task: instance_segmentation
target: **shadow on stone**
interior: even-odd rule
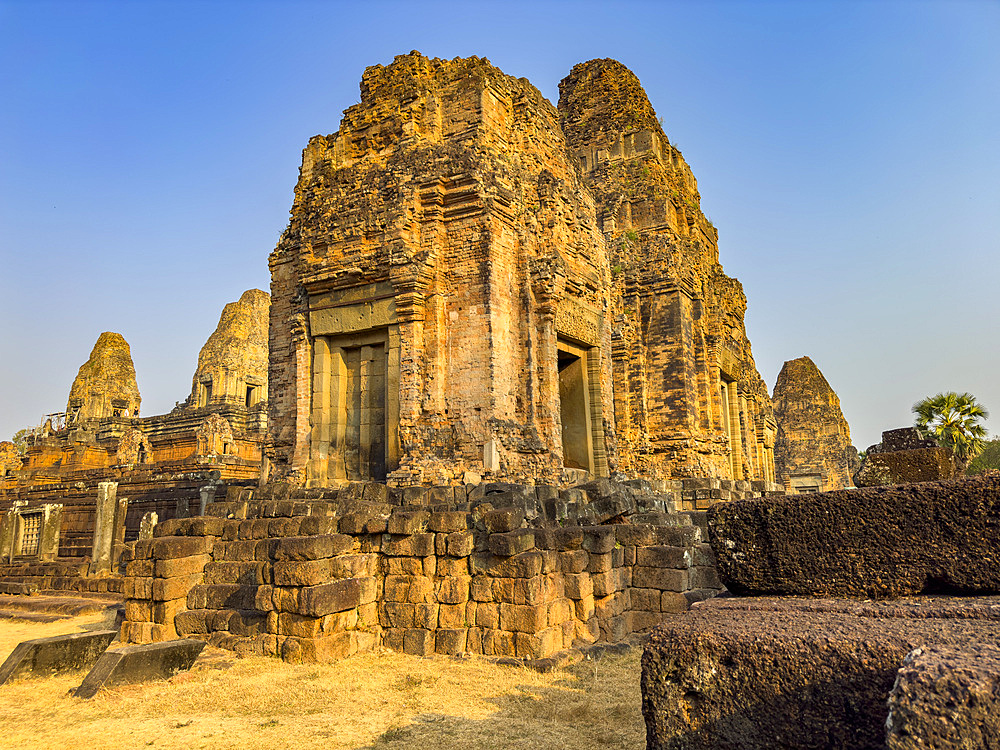
[[[206,645],[202,640],[183,639],[151,644],[129,646],[105,652],[75,691],[76,697],[91,698],[102,688],[168,678],[179,672],[188,670]]]
[[[19,643],[0,667],[0,685],[17,678],[28,676],[43,676],[90,667],[100,656],[118,634],[118,630],[102,630],[30,640]]]

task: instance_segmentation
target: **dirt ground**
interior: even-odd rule
[[[191,672],[180,674],[168,681],[116,688],[85,702],[68,694],[83,679],[82,671],[43,679],[26,679],[0,687],[0,748],[106,748],[110,747],[189,748],[378,748],[436,750],[455,748],[645,748],[645,728],[640,711],[639,670],[640,647],[627,652],[581,662],[544,675],[519,667],[499,667],[480,659],[420,658],[395,653],[365,654],[331,665],[289,665],[275,659],[239,659],[228,652],[207,649]],[[42,624],[0,619],[0,661],[22,640],[105,627],[99,617],[87,616]]]

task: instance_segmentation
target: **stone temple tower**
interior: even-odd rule
[[[67,404],[67,424],[73,425],[90,420],[106,418],[130,418],[139,415],[141,400],[129,345],[120,333],[105,332],[100,334],[87,362],[81,366],[71,388]]]
[[[577,64],[560,84],[559,108],[563,128],[576,165],[597,201],[597,219],[605,238],[612,270],[614,403],[619,465],[624,473],[652,477],[705,476],[773,481],[773,450],[776,427],[766,386],[756,368],[744,326],[746,299],[740,282],[726,275],[719,262],[718,233],[701,211],[696,179],[678,149],[670,143],[637,77],[619,61],[604,59]]]
[[[570,161],[557,110],[526,80],[509,77],[481,58],[437,60],[412,53],[364,71],[360,103],[346,110],[338,133],[313,138],[305,150],[290,223],[270,259],[272,284],[269,457],[276,475],[318,486],[347,479],[387,479],[393,483],[454,483],[467,472],[559,482],[565,471],[603,475],[614,469],[609,314],[610,270],[592,199]]]
[[[346,110],[338,133],[312,138],[304,152],[290,222],[270,258],[273,297],[270,320],[269,433],[266,449],[273,478],[314,486],[371,478],[401,485],[459,483],[470,474],[497,480],[560,483],[619,473],[661,479],[688,477],[772,481],[775,426],[767,389],[756,370],[744,326],[746,300],[740,282],[725,275],[718,259],[717,232],[700,211],[696,181],[678,150],[669,143],[637,78],[619,62],[598,59],[576,66],[561,84],[558,110],[524,79],[511,78],[480,58],[436,60],[413,53],[364,71],[360,103]]]
[[[196,407],[208,407],[222,405],[253,406],[267,399],[268,333],[269,295],[261,290],[253,289],[243,293],[237,302],[228,303],[224,308],[217,326],[199,353],[197,369],[193,377],[192,391],[187,404]]]

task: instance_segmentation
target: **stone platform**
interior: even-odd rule
[[[846,749],[886,747],[891,692],[895,686],[890,734],[910,733],[904,743],[897,735],[890,747],[973,747],[961,743],[961,736],[972,736],[976,717],[998,713],[1000,693],[982,685],[996,686],[997,672],[985,661],[977,675],[975,654],[987,647],[992,655],[1000,643],[1000,597],[923,597],[886,602],[793,598],[716,598],[696,605],[687,613],[671,617],[654,632],[642,660],[643,707],[649,748],[736,750],[833,747]],[[948,649],[950,663],[937,659],[932,666],[922,666],[921,657],[900,668],[915,649]],[[928,688],[911,672],[925,673],[930,668],[951,679],[951,688]],[[934,690],[962,698],[956,702],[964,708],[947,728],[934,718],[956,708]],[[934,744],[921,744],[915,737],[935,732],[946,735]],[[979,730],[996,737],[996,728]]]
[[[1000,592],[1000,521],[1000,477],[984,476],[961,479],[739,501],[714,505],[708,512],[711,542],[717,556],[721,581],[735,594],[841,596],[883,599],[925,593],[974,594]]]

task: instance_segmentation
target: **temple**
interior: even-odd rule
[[[315,488],[371,478],[397,486],[457,484],[471,477],[568,485],[594,476],[699,477],[773,482],[774,421],[766,388],[756,370],[743,324],[746,301],[739,283],[724,274],[718,260],[717,233],[701,213],[695,180],[677,149],[670,145],[636,77],[617,61],[599,60],[576,66],[562,84],[558,110],[524,79],[511,78],[479,58],[438,60],[412,53],[364,71],[360,103],[346,110],[338,133],[313,138],[305,150],[289,224],[271,257],[272,288],[269,477]]]

